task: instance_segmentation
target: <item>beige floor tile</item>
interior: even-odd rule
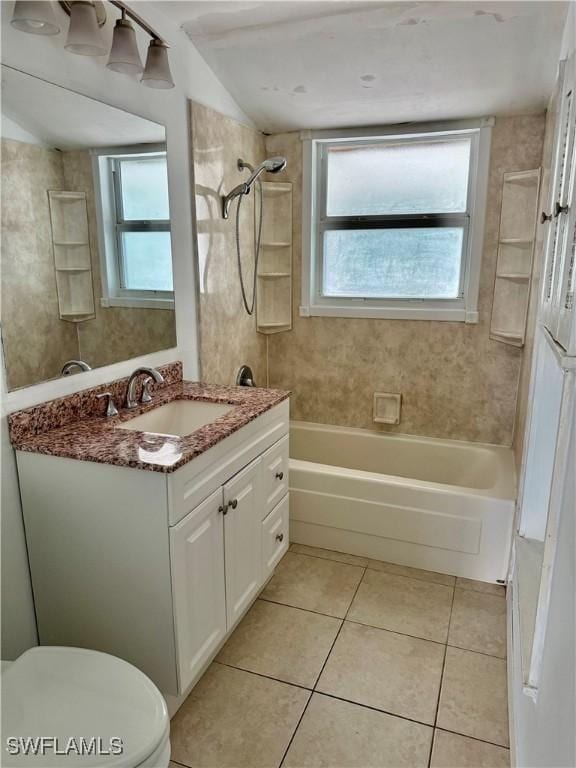
[[[326,559],[345,563],[365,567],[368,561],[368,558],[315,547],[293,543],[290,548],[290,551],[301,554],[305,554]]]
[[[439,644],[357,624],[345,622],[318,683],[317,690],[332,695],[432,725],[434,723],[444,660],[445,646]]]
[[[509,747],[507,699],[506,661],[501,659],[448,646],[447,651],[437,722],[437,727],[507,747]]]
[[[361,567],[288,552],[278,566],[274,575],[262,593],[261,598],[341,618],[345,616],[364,572]]]
[[[283,765],[292,768],[426,768],[433,730],[427,726],[405,720],[349,703],[314,694],[296,733]]]
[[[482,593],[505,597],[505,588],[503,585],[475,580],[465,578],[461,577],[457,577],[456,582],[456,587]]]
[[[367,567],[376,570],[430,582],[441,584],[448,586],[453,586],[456,580],[454,576],[439,573],[385,562],[371,559],[367,563]]]
[[[456,588],[449,630],[448,643],[457,647],[489,654],[503,658],[506,658],[506,600],[502,597]]]
[[[435,733],[430,768],[510,768],[510,755],[508,749],[459,735],[436,729]]]
[[[270,602],[258,600],[240,624],[217,657],[217,661],[284,681],[312,688],[316,681],[341,625],[341,620]]]
[[[438,642],[446,642],[454,588],[368,569],[353,602],[348,616],[350,620]]]
[[[218,664],[213,664],[189,696],[172,721],[171,728],[172,757],[174,761],[195,768],[277,768],[309,698],[309,691]]]

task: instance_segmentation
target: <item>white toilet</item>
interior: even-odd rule
[[[92,768],[167,768],[170,759],[169,720],[166,704],[160,692],[149,678],[129,663],[108,654],[77,648],[42,646],[28,650],[15,661],[2,669],[2,767],[33,766],[37,768],[63,768],[85,766]],[[23,740],[27,740],[28,754],[23,754]]]

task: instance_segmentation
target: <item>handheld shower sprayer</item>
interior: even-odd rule
[[[223,218],[227,219],[229,215],[230,206],[233,199],[241,195],[248,195],[254,183],[264,171],[273,174],[277,173],[285,169],[287,162],[285,157],[276,156],[267,159],[262,162],[255,168],[241,159],[238,159],[237,165],[239,170],[247,169],[252,173],[247,181],[238,185],[229,193],[223,199]]]
[[[236,186],[228,195],[223,198],[223,218],[227,220],[232,200],[237,197],[235,232],[236,238],[236,251],[240,285],[243,304],[248,315],[253,315],[256,303],[256,290],[263,218],[263,198],[261,184],[259,177],[264,172],[275,174],[285,169],[287,162],[285,157],[277,156],[266,159],[255,168],[241,159],[237,160],[238,171],[248,170],[250,175],[247,181]],[[258,227],[255,245],[255,253],[251,302],[248,302],[242,264],[240,240],[240,208],[243,197],[249,194],[251,188],[256,181],[260,187]]]

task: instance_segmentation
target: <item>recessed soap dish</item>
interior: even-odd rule
[[[400,423],[401,405],[402,395],[398,393],[383,393],[375,392],[373,399],[373,421],[377,423],[398,425]]]

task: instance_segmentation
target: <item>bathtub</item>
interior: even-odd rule
[[[290,433],[290,535],[292,541],[447,574],[493,582],[506,579],[514,516],[516,488],[513,454],[510,448],[474,443],[400,435],[292,421]]]

